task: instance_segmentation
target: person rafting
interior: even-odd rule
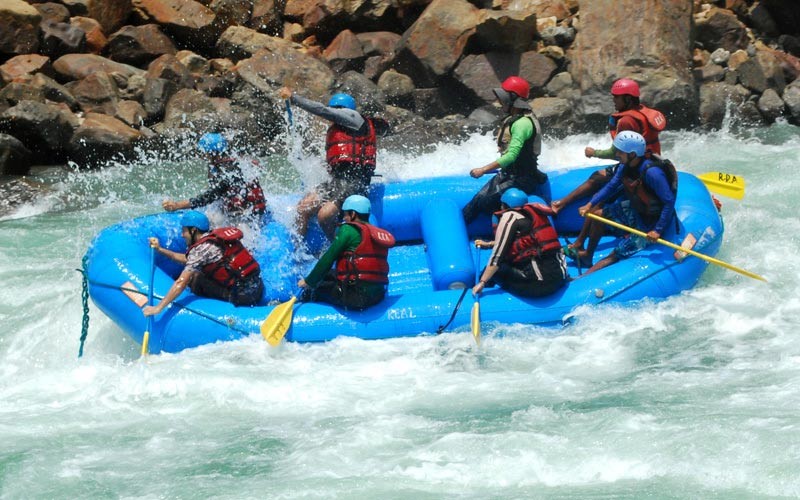
[[[269,213],[264,194],[258,179],[254,176],[246,176],[239,164],[240,160],[229,155],[229,143],[221,133],[204,133],[198,141],[198,146],[208,164],[208,189],[199,195],[185,200],[165,200],[161,206],[168,212],[185,209],[193,209],[219,202],[224,214],[233,221],[253,221],[262,224],[269,220]]]
[[[530,93],[530,84],[518,76],[510,76],[501,84],[501,88],[495,88],[493,91],[503,110],[508,116],[503,120],[496,136],[496,143],[501,156],[496,160],[482,167],[474,168],[469,173],[475,179],[493,171],[499,170],[463,208],[462,214],[466,223],[470,223],[481,213],[492,213],[500,207],[501,194],[511,187],[519,189],[530,195],[539,195],[549,201],[549,188],[546,175],[538,169],[538,157],[541,153],[542,129],[530,106],[526,100]]]
[[[143,307],[143,315],[148,316],[159,314],[188,287],[195,295],[228,301],[238,306],[253,305],[261,300],[264,288],[260,275],[260,266],[247,249],[241,244],[242,231],[234,227],[219,228],[211,231],[208,218],[201,212],[190,210],[181,215],[182,236],[187,244],[186,253],[175,252],[162,247],[156,237],[149,238],[149,244],[157,252],[185,266],[183,270],[164,297],[157,305]]]
[[[583,276],[633,255],[648,245],[657,241],[672,222],[675,215],[675,205],[677,190],[677,172],[670,161],[646,155],[646,140],[641,134],[631,131],[623,131],[616,135],[613,145],[620,164],[611,180],[583,206],[579,208],[579,214],[595,213],[646,233],[646,237],[625,234],[609,255],[592,265],[593,255],[599,241],[606,229],[606,224],[593,219],[588,221],[589,240],[586,250],[577,250],[577,257],[584,265],[591,266]],[[609,204],[603,205],[621,189],[624,194]]]
[[[387,259],[389,249],[395,245],[395,239],[392,234],[369,223],[371,208],[370,200],[360,195],[350,195],[342,204],[343,223],[339,227],[330,246],[307,276],[299,280],[298,286],[304,290],[300,301],[321,301],[349,309],[362,310],[379,303],[384,299],[388,282],[389,266]]]
[[[610,92],[612,96],[615,112],[609,118],[609,130],[612,140],[622,131],[629,130],[641,134],[645,139],[647,152],[657,155],[661,155],[661,146],[658,133],[666,128],[666,119],[660,111],[647,107],[640,103],[640,87],[634,80],[627,78],[622,78],[612,84]],[[557,214],[562,208],[579,199],[593,195],[609,182],[613,176],[618,163],[606,168],[596,171],[584,182],[560,200],[555,200],[550,204]],[[597,150],[591,147],[587,146],[584,153],[587,158],[615,159],[616,152],[613,147],[603,150]],[[573,244],[573,248],[582,248],[586,235],[584,230]]]
[[[343,202],[348,196],[356,194],[367,196],[369,186],[377,164],[377,137],[385,135],[389,129],[388,123],[381,118],[364,116],[357,111],[356,101],[350,94],[338,93],[331,96],[327,105],[296,95],[287,87],[282,87],[279,92],[280,97],[308,112],[331,122],[326,133],[326,163],[330,179],[318,185],[301,199],[297,208],[296,227],[298,235],[305,237],[310,219],[315,214],[321,228],[328,238],[332,239],[336,226],[336,219]]]
[[[475,296],[481,294],[487,285],[496,282],[503,288],[513,294],[528,297],[539,297],[553,294],[567,283],[568,277],[566,262],[556,230],[551,224],[547,216],[553,214],[552,209],[543,203],[528,203],[528,197],[523,191],[516,188],[510,188],[501,195],[501,210],[495,214],[498,219],[492,241],[477,239],[474,244],[479,248],[493,248],[487,265],[472,290]]]

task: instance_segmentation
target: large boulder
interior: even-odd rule
[[[83,122],[75,131],[68,144],[69,157],[81,167],[91,167],[112,159],[117,159],[121,160],[132,155],[136,143],[142,136],[141,132],[130,127],[116,118],[104,114],[94,113],[87,113]]]
[[[278,46],[278,50],[261,49],[250,58],[239,62],[237,69],[240,78],[260,91],[268,95],[282,86],[286,85],[295,89],[302,89],[303,95],[312,99],[322,100],[327,98],[333,85],[335,78],[333,71],[324,63],[299,51]]]
[[[106,73],[102,72],[96,72],[79,81],[67,83],[66,87],[79,103],[82,109],[86,112],[94,112],[114,115],[116,111],[116,106],[119,100],[119,91],[115,80]]]
[[[472,42],[480,52],[503,51],[518,53],[529,51],[536,35],[536,14],[532,11],[522,11],[518,10],[508,11],[483,10],[481,19],[477,25],[475,35]]]
[[[530,51],[520,54],[497,52],[466,56],[455,70],[454,75],[460,82],[474,93],[478,98],[487,103],[496,99],[491,89],[499,87],[503,80],[510,76],[515,75],[522,77],[531,85],[532,96],[540,96],[545,94],[544,88],[557,67],[551,59],[534,51]]]
[[[94,19],[100,24],[105,34],[112,33],[124,25],[132,13],[133,7],[131,0],[87,0],[87,17]]]
[[[3,0],[0,4],[0,54],[13,55],[31,53],[35,53],[39,45],[38,32],[42,17],[37,9],[22,0]]]
[[[671,125],[678,127],[690,125],[694,113],[685,111],[697,109],[697,96],[691,68],[692,52],[688,42],[691,38],[692,4],[683,0],[665,0],[644,6],[639,0],[595,0],[581,5],[581,27],[572,48],[570,71],[581,92],[579,111],[596,131],[605,128],[608,114],[614,111],[609,89],[614,80],[623,77],[633,78],[641,85],[644,104],[658,108],[667,115]],[[636,12],[637,16],[629,15],[619,16],[619,12]],[[653,36],[654,27],[658,27],[658,36]],[[639,43],[647,39],[650,43]]]
[[[25,54],[13,57],[0,66],[0,80],[6,83],[19,78],[37,73],[44,73],[50,75],[54,74],[49,57],[36,54]]]
[[[22,141],[34,154],[34,160],[50,164],[58,162],[64,159],[63,148],[68,142],[78,124],[78,120],[76,116],[64,107],[31,101],[22,101],[0,114],[0,131],[10,134]]]
[[[216,16],[213,10],[207,7],[202,3],[192,0],[133,0],[133,6],[139,11],[142,18],[158,24],[181,45],[204,47],[214,46],[221,31],[216,22]]]
[[[110,36],[106,46],[106,51],[109,58],[115,61],[136,66],[141,66],[164,54],[175,55],[176,49],[170,38],[166,36],[156,24],[148,24],[140,26],[125,26]]]
[[[398,51],[397,69],[412,77],[418,86],[432,86],[436,84],[453,69],[464,54],[466,46],[476,31],[476,27],[484,15],[483,11],[477,8],[465,0],[434,0],[412,26],[403,34]]]
[[[718,8],[712,8],[695,16],[695,31],[697,40],[706,50],[711,51],[722,48],[731,52],[747,47],[747,35],[746,28],[733,12]]]
[[[237,61],[243,59],[251,57],[259,50],[265,49],[271,52],[284,52],[290,50],[302,50],[302,45],[276,37],[270,36],[242,26],[231,26],[223,32],[216,44],[215,50],[219,57],[229,58]]]
[[[101,71],[111,74],[118,73],[128,78],[133,75],[140,75],[145,73],[145,71],[130,65],[119,63],[103,57],[93,54],[68,54],[59,58],[53,63],[53,67],[59,77],[65,81],[82,79],[91,74],[96,72]]]
[[[26,175],[30,170],[32,154],[21,141],[11,135],[0,133],[0,175]]]

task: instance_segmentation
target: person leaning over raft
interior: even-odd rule
[[[155,315],[160,313],[188,287],[195,295],[228,301],[236,305],[253,305],[260,301],[264,287],[260,275],[260,267],[250,253],[241,243],[242,231],[233,227],[219,228],[209,233],[209,219],[202,213],[195,211],[188,211],[181,216],[182,235],[188,247],[185,254],[172,251],[161,247],[157,238],[150,238],[149,243],[157,252],[186,266],[161,301],[156,306],[147,306],[142,310],[145,316]]]
[[[329,249],[322,255],[318,262],[306,278],[299,281],[298,286],[304,290],[301,301],[321,301],[351,309],[361,310],[379,303],[384,299],[388,282],[389,265],[387,260],[388,250],[395,245],[395,239],[389,232],[368,223],[371,206],[367,198],[360,195],[352,195],[345,200],[342,206],[344,222],[338,229]],[[335,261],[335,270],[331,268]]]
[[[513,294],[528,297],[538,297],[552,294],[565,285],[568,278],[566,262],[556,231],[552,226],[547,216],[553,213],[549,207],[540,203],[528,203],[528,196],[520,189],[512,188],[504,192],[501,198],[501,211],[496,214],[500,217],[495,230],[494,241],[475,240],[475,245],[479,248],[493,248],[488,264],[481,274],[480,280],[473,288],[473,295],[479,295],[487,284],[496,281],[505,289]]]
[[[525,80],[517,76],[511,76],[502,83],[501,88],[492,89],[502,107],[503,112],[508,114],[502,123],[497,135],[497,145],[502,157],[484,166],[472,169],[469,174],[474,178],[478,178],[494,170],[501,169],[481,189],[463,209],[462,213],[466,223],[470,223],[481,213],[492,213],[500,207],[500,195],[509,188],[515,187],[529,194],[540,195],[549,202],[549,193],[543,189],[548,177],[538,169],[538,157],[541,152],[541,127],[526,100],[530,92],[530,86]]]
[[[666,128],[666,119],[660,111],[645,106],[640,103],[640,88],[636,82],[627,78],[622,78],[614,82],[611,88],[613,103],[616,112],[609,117],[609,130],[612,140],[621,132],[627,130],[633,131],[642,135],[647,143],[646,150],[657,155],[661,155],[661,146],[658,133]],[[609,182],[615,172],[617,165],[613,165],[601,170],[596,171],[584,182],[561,200],[554,200],[551,205],[557,213],[565,206],[581,198],[593,195]],[[615,151],[613,147],[605,150],[596,150],[588,145],[585,149],[585,157],[590,158],[615,159]],[[573,247],[581,249],[586,236],[583,230],[582,235],[577,238]]]
[[[201,194],[187,200],[166,200],[162,203],[162,207],[169,212],[177,210],[202,207],[221,200],[223,211],[229,217],[263,223],[268,219],[268,211],[263,191],[258,180],[254,178],[247,180],[236,159],[226,154],[229,149],[227,140],[220,133],[206,133],[199,139],[198,146],[208,163],[208,176],[209,188]]]
[[[584,217],[586,213],[592,212],[646,233],[646,238],[626,233],[617,246],[609,255],[589,268],[585,275],[631,256],[659,239],[674,218],[677,189],[677,173],[671,162],[649,155],[645,158],[646,142],[642,135],[632,131],[623,131],[616,136],[613,142],[620,165],[611,181],[593,197],[590,202],[579,208],[579,214]],[[606,230],[606,224],[596,220],[589,220],[589,242],[586,250],[578,250],[577,257],[588,264],[592,262],[594,252],[600,239]],[[601,206],[622,187],[624,195],[607,206]]]
[[[383,136],[389,131],[388,123],[383,119],[364,116],[356,110],[356,101],[352,96],[342,93],[334,94],[326,105],[292,94],[290,88],[284,87],[279,90],[280,97],[288,100],[302,109],[331,122],[326,135],[326,161],[331,179],[317,186],[303,197],[298,206],[296,223],[297,231],[300,236],[306,235],[310,218],[315,214],[321,227],[329,240],[333,237],[338,213],[344,199],[353,194],[366,195],[376,168],[377,148],[377,135]]]

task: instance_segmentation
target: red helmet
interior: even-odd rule
[[[638,84],[634,80],[626,78],[622,78],[614,82],[611,88],[611,94],[615,96],[622,95],[629,95],[635,97],[640,97],[640,90]]]
[[[502,83],[501,88],[508,92],[513,92],[518,98],[527,99],[529,96],[530,90],[530,86],[526,80],[518,76],[510,76]]]

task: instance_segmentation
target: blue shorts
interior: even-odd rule
[[[645,224],[637,212],[631,207],[631,203],[625,196],[608,205],[603,208],[603,216],[622,224],[646,233],[650,230]],[[617,256],[622,259],[630,257],[650,244],[647,239],[617,228],[613,228],[613,234],[622,237],[614,250]]]

